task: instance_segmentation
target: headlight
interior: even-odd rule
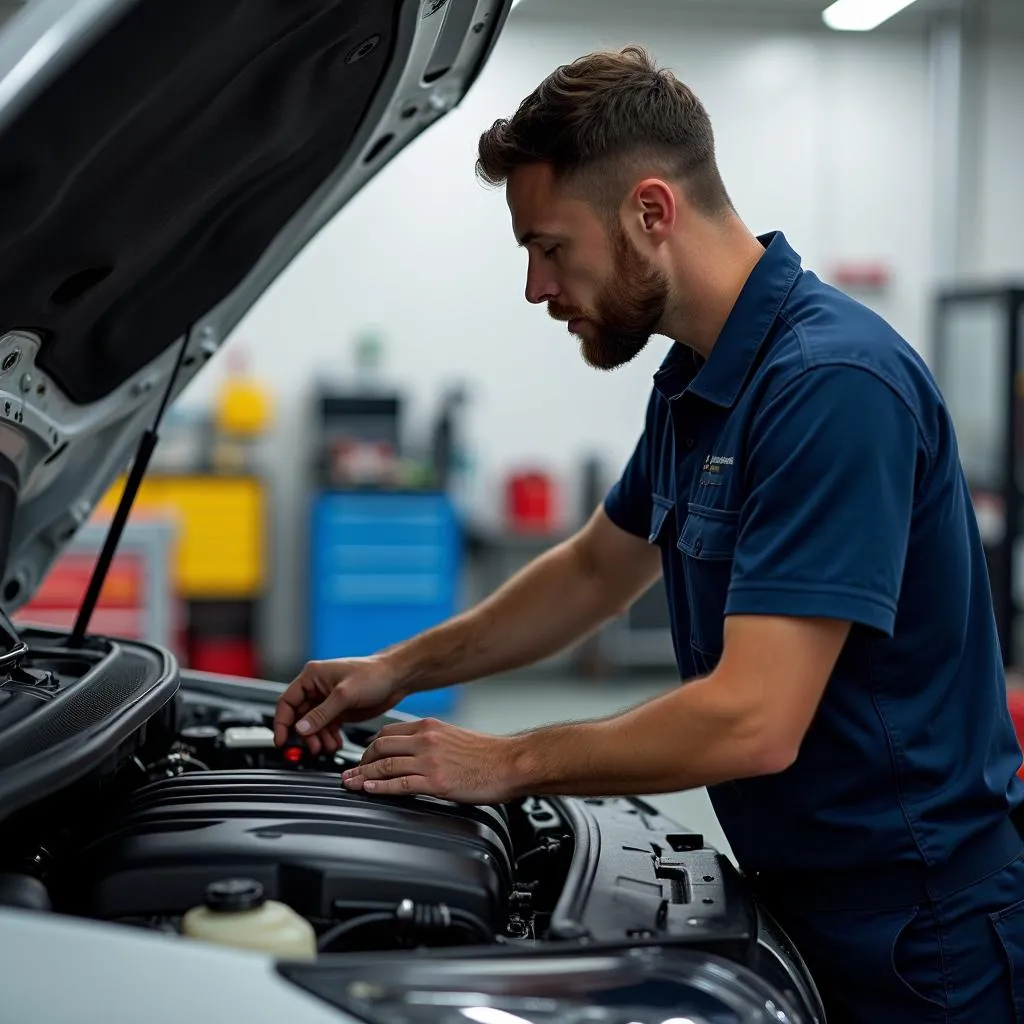
[[[663,1024],[807,1024],[804,1019],[762,980],[736,963],[705,954],[661,949],[639,949],[605,955],[507,955],[458,959],[430,956],[401,960],[346,961],[344,966],[336,964],[281,965],[279,969],[290,980],[369,1024]]]

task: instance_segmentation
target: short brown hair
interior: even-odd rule
[[[631,45],[620,51],[593,53],[555,70],[523,101],[511,119],[500,119],[480,137],[477,173],[487,184],[500,185],[519,167],[537,162],[551,164],[559,181],[580,180],[586,193],[608,212],[617,210],[629,185],[628,176],[644,164],[683,184],[694,207],[710,217],[733,209],[716,163],[714,136],[708,113],[693,91],[667,70],[660,70],[645,49]]]

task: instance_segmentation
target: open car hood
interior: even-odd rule
[[[415,137],[456,105],[481,71],[513,0],[57,0],[31,0],[0,31],[0,604],[9,614],[28,601],[54,560],[127,465],[165,401],[180,393],[278,274],[359,189]]]

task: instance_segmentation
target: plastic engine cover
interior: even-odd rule
[[[512,846],[506,823],[498,809],[460,806],[426,798],[398,800],[371,798],[342,790],[338,775],[270,770],[202,772],[144,786],[104,824],[79,855],[74,892],[66,895],[82,914],[106,919],[154,915],[177,915],[202,902],[208,882],[242,875],[261,881],[267,896],[282,901],[310,920],[334,918],[334,901],[399,903],[403,899],[447,905],[471,913],[495,931],[504,927],[512,878]]]

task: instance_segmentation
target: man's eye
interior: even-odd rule
[[[545,256],[550,259],[554,257],[557,253],[560,247],[558,244],[545,248],[544,247],[543,252]]]

